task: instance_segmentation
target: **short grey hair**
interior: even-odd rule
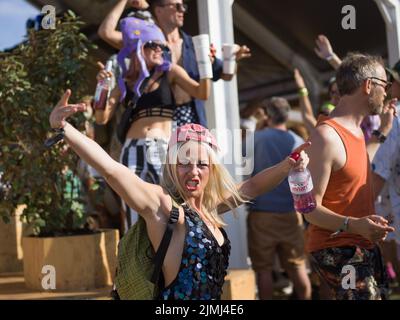
[[[279,97],[272,97],[267,103],[265,110],[269,120],[274,124],[278,124],[277,125],[285,123],[288,119],[289,113],[291,108],[289,103],[285,98]]]
[[[340,66],[337,71],[336,76],[336,80],[340,96],[353,94],[362,84],[367,78],[377,76],[376,69],[377,71],[377,66],[381,65],[383,68],[383,61],[381,57],[358,53],[349,53],[343,60]]]

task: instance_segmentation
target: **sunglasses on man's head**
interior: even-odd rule
[[[166,48],[166,45],[159,43],[151,41],[148,41],[144,46],[145,49],[157,50],[157,48],[160,48],[163,52]]]

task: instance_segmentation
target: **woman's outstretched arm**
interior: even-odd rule
[[[112,159],[97,143],[77,130],[65,120],[70,116],[77,112],[85,110],[85,104],[68,104],[68,100],[71,94],[71,90],[67,90],[57,105],[53,110],[50,116],[50,123],[52,128],[63,128],[65,132],[65,140],[72,149],[77,153],[80,158],[93,167],[106,179],[109,184],[129,206],[142,215],[154,214],[159,210],[161,203],[161,199],[165,196],[161,187],[143,181],[128,168]]]
[[[267,168],[250,178],[238,184],[238,188],[241,194],[246,198],[251,199],[256,197],[262,194],[270,191],[280,184],[288,175],[291,168],[295,168],[299,167],[304,168],[306,167],[309,161],[307,154],[303,150],[312,144],[310,142],[306,142],[297,148],[293,152],[300,153],[300,158],[296,161],[291,158],[290,156],[285,159],[273,167]]]
[[[299,160],[295,161],[289,156],[285,159],[273,167],[267,168],[252,177],[237,184],[237,188],[244,199],[250,200],[262,194],[270,191],[279,185],[288,175],[290,169],[299,167],[304,168],[308,165],[309,159],[307,155],[303,150],[312,144],[310,142],[306,142],[294,150],[293,153],[296,152],[300,154]],[[218,212],[223,213],[231,209],[223,203],[218,206]],[[228,200],[234,207],[234,202],[231,196],[227,195]]]

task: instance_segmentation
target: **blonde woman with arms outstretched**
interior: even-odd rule
[[[170,138],[166,161],[163,165],[163,179],[161,185],[156,185],[145,182],[125,166],[115,161],[96,143],[82,134],[66,121],[69,116],[86,108],[81,104],[69,105],[68,100],[71,93],[68,89],[50,115],[50,123],[52,128],[64,131],[65,141],[81,158],[97,170],[128,205],[138,212],[145,222],[149,239],[155,252],[159,246],[174,203],[179,204],[179,217],[162,268],[164,287],[160,294],[159,299],[220,299],[227,268],[230,250],[229,240],[223,228],[223,223],[220,214],[274,188],[287,176],[290,169],[294,167],[305,167],[309,160],[304,151],[308,143],[302,145],[295,151],[301,154],[297,162],[288,157],[276,166],[266,169],[248,180],[236,184],[223,165],[218,162],[218,147],[215,139],[208,130],[199,125],[190,124],[180,127]]]

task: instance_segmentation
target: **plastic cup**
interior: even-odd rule
[[[200,34],[200,35],[194,36],[192,38],[193,43],[195,47],[205,47],[209,48],[210,44],[209,34]]]
[[[208,34],[203,34],[192,37],[194,46],[200,77],[201,79],[208,78],[212,78],[212,67],[209,55],[210,53],[210,40]]]
[[[223,44],[222,48],[223,58],[223,73],[226,74],[234,74],[236,70],[236,57],[237,45],[235,44]]]

